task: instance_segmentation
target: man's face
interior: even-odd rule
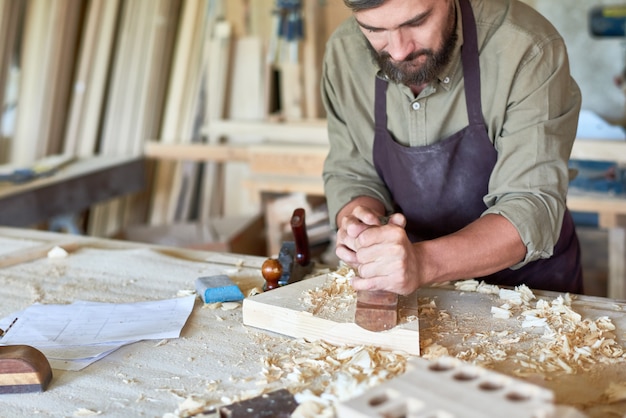
[[[441,70],[448,64],[457,40],[455,7],[453,0],[389,0],[379,7],[354,13],[355,17],[373,50],[373,54],[383,73],[392,81],[412,86],[417,86],[433,81]]]

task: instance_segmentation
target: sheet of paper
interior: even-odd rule
[[[193,308],[196,296],[189,296],[165,300],[122,304],[79,301],[64,305],[54,305],[36,304],[0,321],[8,329],[0,340],[0,345],[13,345],[24,344],[32,346],[43,352],[54,367],[69,370],[79,370],[123,346],[140,340],[178,338]]]

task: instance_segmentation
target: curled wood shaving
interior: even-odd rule
[[[308,405],[299,412],[299,416],[304,416],[306,410],[313,410],[317,412],[313,416],[322,416],[332,410],[334,404],[355,396],[380,383],[405,372],[407,358],[404,354],[392,352],[368,346],[337,346],[321,341],[308,341],[301,338],[290,342],[288,351],[278,354],[268,355],[263,361],[263,377],[258,383],[262,385],[278,384],[294,393],[298,403]]]
[[[304,292],[302,299],[308,311],[317,316],[328,319],[337,317],[337,312],[347,312],[354,303],[356,295],[350,284],[350,280],[355,276],[354,270],[346,266],[343,266],[335,271],[328,274],[328,280],[321,286]]]
[[[500,289],[472,280],[455,283],[457,289],[468,292],[477,292],[482,288],[484,293],[491,293],[499,297],[501,304],[490,309],[494,317],[503,319],[518,318],[519,329],[510,330],[518,335],[507,337],[499,334],[466,336],[467,340],[476,337],[479,342],[467,349],[456,353],[456,357],[487,367],[496,362],[513,359],[520,367],[515,373],[521,376],[537,372],[541,373],[560,372],[570,374],[591,370],[597,363],[610,364],[626,362],[626,354],[615,336],[615,326],[609,317],[583,318],[571,308],[571,298],[569,294],[560,295],[552,300],[538,299],[526,285],[519,286],[514,289]],[[512,347],[512,342],[525,342],[530,345],[530,350],[521,351]],[[529,330],[533,333],[543,331],[539,338],[530,336],[525,330]],[[423,353],[437,352],[439,350],[431,350],[423,343]],[[440,311],[437,315],[442,319],[444,312]]]

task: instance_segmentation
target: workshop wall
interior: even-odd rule
[[[590,35],[588,19],[589,10],[594,6],[603,5],[613,5],[623,3],[615,0],[597,0],[593,1],[585,0],[529,0],[528,2],[551,21],[564,37],[568,49],[572,74],[581,88],[583,100],[582,107],[596,113],[605,119],[616,124],[624,125],[624,110],[625,96],[622,90],[614,83],[614,78],[622,73],[626,62],[626,39],[602,38],[595,39]]]

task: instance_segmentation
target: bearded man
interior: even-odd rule
[[[569,180],[568,160],[575,137],[581,102],[580,90],[570,74],[566,45],[556,29],[534,9],[516,0],[343,0],[353,15],[338,27],[326,44],[321,91],[327,114],[330,147],[324,168],[325,195],[337,234],[336,255],[358,272],[351,285],[357,290],[385,290],[400,294],[408,294],[422,286],[453,280],[475,278],[488,283],[576,293],[583,293],[580,249],[572,218],[565,203]]]

